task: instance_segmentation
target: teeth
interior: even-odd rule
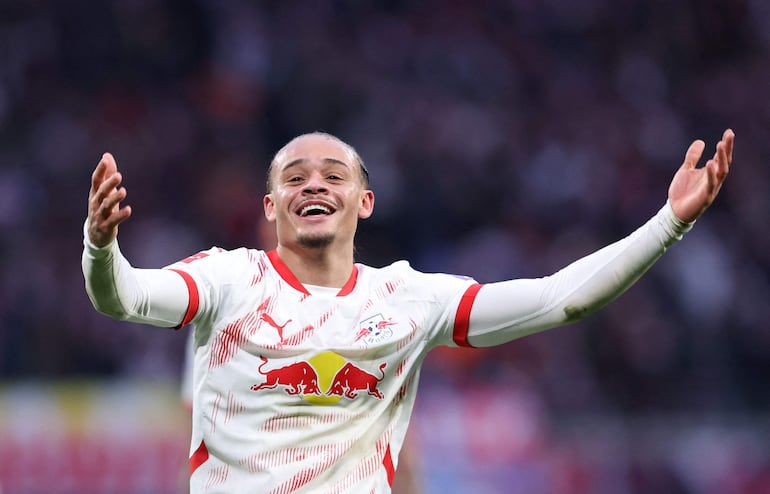
[[[319,212],[323,214],[330,214],[331,210],[326,206],[314,204],[315,205],[309,205],[304,207],[300,212],[300,216],[306,216],[312,212]]]

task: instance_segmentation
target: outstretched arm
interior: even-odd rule
[[[651,220],[627,237],[572,263],[555,274],[544,278],[512,280],[484,285],[478,292],[471,311],[466,342],[473,346],[487,346],[503,343],[525,335],[573,322],[603,307],[622,293],[649,269],[665,250],[691,228],[693,223],[714,201],[727,175],[732,159],[734,135],[728,128],[718,144],[713,158],[700,168],[696,167],[704,148],[704,141],[696,141],[690,145],[682,165],[676,173],[669,188],[668,202]]]
[[[88,216],[84,232],[84,248],[81,260],[87,294],[98,311],[113,318],[173,328],[181,322],[187,308],[189,297],[185,283],[179,275],[169,270],[157,269],[139,269],[132,267],[121,253],[117,240],[118,225],[132,215],[130,206],[119,206],[126,197],[126,189],[120,186],[122,178],[112,154],[105,153],[92,174],[88,205]]]

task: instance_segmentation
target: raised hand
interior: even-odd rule
[[[126,198],[127,193],[125,187],[119,187],[122,181],[122,175],[117,169],[117,165],[113,156],[109,153],[105,153],[92,174],[91,186],[89,194],[88,211],[88,226],[87,230],[90,242],[99,247],[104,247],[116,238],[119,224],[126,220],[131,214],[131,206],[120,207],[120,203]]]
[[[731,129],[727,129],[723,134],[722,138],[717,144],[714,156],[701,168],[696,167],[706,146],[702,140],[695,140],[690,146],[687,152],[683,163],[673,178],[668,191],[669,202],[676,216],[682,221],[691,222],[695,220],[711,205],[718,194],[724,181],[727,177],[733,156],[734,134]]]

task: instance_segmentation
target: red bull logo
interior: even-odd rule
[[[376,387],[384,377],[384,369],[387,363],[382,363],[379,368],[380,374],[379,378],[373,375],[348,362],[336,373],[329,389],[326,394],[332,396],[344,396],[350,399],[356,398],[359,391],[366,391],[368,395],[379,399],[383,399],[383,395]]]
[[[267,378],[264,383],[250,387],[254,391],[258,391],[264,389],[273,389],[279,386],[283,387],[288,395],[306,394],[313,394],[317,395],[321,394],[318,385],[318,376],[314,368],[306,362],[298,362],[282,367],[266,371],[262,370],[269,360],[264,357],[260,357],[263,362],[258,368],[258,372]]]
[[[257,370],[265,378],[264,382],[251,386],[253,392],[281,387],[289,395],[300,395],[306,400],[312,403],[326,405],[336,403],[343,398],[352,400],[357,398],[361,392],[378,399],[385,398],[378,386],[385,376],[386,363],[382,363],[378,369],[378,375],[373,374],[346,360],[335,352],[323,352],[306,361],[301,361],[277,368],[265,370],[269,360],[264,357],[260,357],[262,361]]]

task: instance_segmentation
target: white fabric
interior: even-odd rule
[[[82,259],[87,291],[97,309],[115,318],[164,326],[177,326],[188,313],[195,327],[192,454],[204,441],[209,455],[191,477],[191,493],[287,492],[390,492],[387,463],[396,465],[414,401],[420,366],[427,352],[435,345],[454,345],[459,301],[475,281],[447,275],[418,273],[403,261],[378,269],[358,264],[358,279],[351,293],[342,296],[314,295],[297,285],[263,251],[212,249],[169,267],[184,272],[188,280],[168,269],[144,270],[132,268],[120,253],[117,242],[100,250],[86,242]],[[496,344],[580,318],[616,297],[640,276],[663,252],[691,226],[678,221],[667,204],[657,215],[630,236],[576,262],[547,278],[508,281],[483,285],[471,306],[468,342],[475,346]]]
[[[192,476],[193,492],[389,492],[387,461],[395,465],[404,438],[415,395],[420,364],[431,345],[451,343],[454,313],[451,309],[472,281],[437,274],[431,275],[415,272],[404,261],[380,270],[359,265],[358,281],[350,294],[332,299],[306,294],[288,285],[263,252],[243,249],[227,252],[212,249],[194,262],[172,266],[190,274],[199,290],[200,306],[194,319],[196,338],[201,344],[195,353],[192,451],[204,441],[211,456]]]
[[[644,225],[625,238],[579,260],[550,276],[537,279],[520,279],[487,284],[478,292],[470,317],[469,342],[474,346],[489,346],[503,343],[536,332],[575,321],[597,310],[619,295],[629,287],[664,253],[667,248],[692,228],[692,224],[680,222],[668,203]]]
[[[86,291],[95,308],[100,312],[116,319],[174,328],[181,321],[188,304],[188,294],[186,286],[182,278],[172,271],[155,269],[134,269],[120,251],[117,240],[102,248],[98,248],[89,241],[86,228],[84,225],[84,248],[81,261],[86,283]]]

